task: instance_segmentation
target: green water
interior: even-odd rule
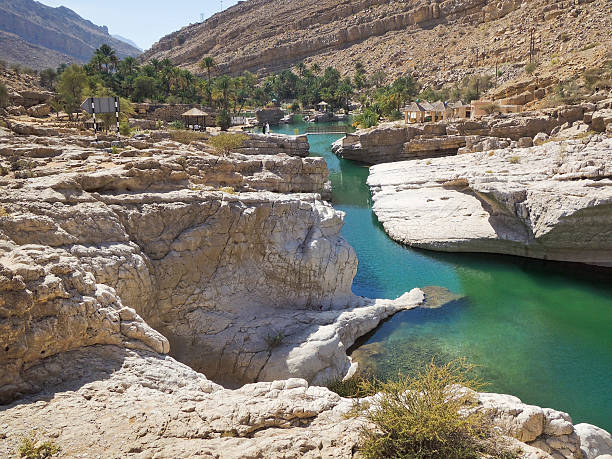
[[[379,327],[357,350],[372,348],[369,360],[359,364],[371,364],[380,376],[388,376],[420,366],[435,356],[443,360],[463,357],[480,366],[480,375],[490,382],[487,391],[514,394],[525,402],[569,412],[575,422],[589,422],[612,432],[612,272],[587,267],[484,254],[446,254],[416,250],[397,244],[387,236],[371,210],[371,197],[366,182],[369,169],[353,162],[339,159],[331,153],[330,144],[341,135],[310,135],[311,155],[325,157],[330,170],[334,207],[347,213],[342,234],[356,250],[360,266],[352,288],[356,294],[374,298],[394,298],[414,287],[442,286],[464,297],[438,309],[420,309],[398,313]],[[276,128],[275,132],[293,134],[295,129],[305,132],[304,122]]]

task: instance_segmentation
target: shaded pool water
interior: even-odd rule
[[[387,236],[371,210],[371,196],[366,183],[368,168],[351,161],[339,159],[331,153],[330,145],[342,135],[310,135],[311,156],[323,156],[329,166],[333,192],[333,206],[346,213],[343,235],[357,252],[360,265],[352,288],[356,294],[374,298],[394,298],[415,287],[442,286],[461,297],[438,309],[417,309],[396,314],[365,339],[352,355],[362,367],[372,369],[382,378],[416,370],[434,357],[441,361],[462,357],[479,366],[479,375],[488,382],[487,391],[514,394],[525,402],[569,412],[575,422],[589,422],[612,432],[612,272],[581,266],[485,254],[446,254],[412,249],[394,242]],[[273,129],[281,133],[293,134],[295,129],[305,132],[304,122]]]

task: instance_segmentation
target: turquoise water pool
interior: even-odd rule
[[[341,135],[310,135],[311,155],[324,157],[330,169],[334,207],[346,213],[343,235],[356,250],[359,260],[358,272],[352,290],[357,294],[373,298],[395,298],[413,287],[442,286],[462,297],[439,309],[418,309],[397,314],[368,336],[354,354],[362,366],[371,366],[382,378],[417,368],[434,357],[444,360],[462,357],[479,366],[479,374],[489,382],[488,391],[514,394],[525,402],[569,412],[575,422],[588,422],[612,431],[612,272],[587,267],[484,254],[445,254],[411,249],[396,243],[387,236],[371,210],[371,196],[366,183],[368,168],[350,161],[339,159],[331,153],[330,146]],[[295,129],[305,132],[304,122],[275,128],[275,132],[293,134]]]

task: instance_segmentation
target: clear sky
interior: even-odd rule
[[[146,50],[162,37],[181,28],[186,25],[200,21],[200,14],[204,13],[204,18],[208,18],[221,10],[221,0],[201,0],[197,1],[181,0],[167,1],[163,0],[37,0],[42,3],[53,7],[64,6],[71,9],[84,18],[100,26],[107,25],[111,34],[117,34],[132,40],[141,48]],[[238,0],[223,0],[223,9],[236,4]]]

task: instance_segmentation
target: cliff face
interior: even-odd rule
[[[66,7],[52,8],[32,0],[5,0],[0,5],[0,58],[30,66],[37,69],[56,66],[62,63],[88,61],[94,50],[103,44],[108,44],[116,50],[118,57],[136,56],[141,53],[138,49],[109,35],[107,28],[98,26],[82,18]]]
[[[526,31],[534,27],[536,40],[536,50],[541,59],[549,60],[554,53],[565,54],[580,51],[585,45],[585,41],[605,47],[609,40],[607,19],[612,12],[610,3],[603,0],[574,2],[551,0],[520,1],[452,0],[429,2],[421,0],[402,1],[398,0],[320,1],[293,0],[282,2],[267,0],[252,0],[238,4],[200,24],[191,25],[163,38],[142,56],[145,60],[168,57],[177,64],[198,72],[197,62],[205,55],[212,55],[219,64],[218,73],[239,73],[245,70],[266,72],[277,71],[304,60],[337,67],[344,73],[352,73],[355,61],[361,61],[369,72],[380,70],[391,76],[410,71],[435,84],[455,83],[467,73],[488,71],[497,61],[504,67],[500,81],[513,78],[518,70],[512,66],[528,59],[529,39]],[[561,73],[572,72],[573,64],[565,63]]]

